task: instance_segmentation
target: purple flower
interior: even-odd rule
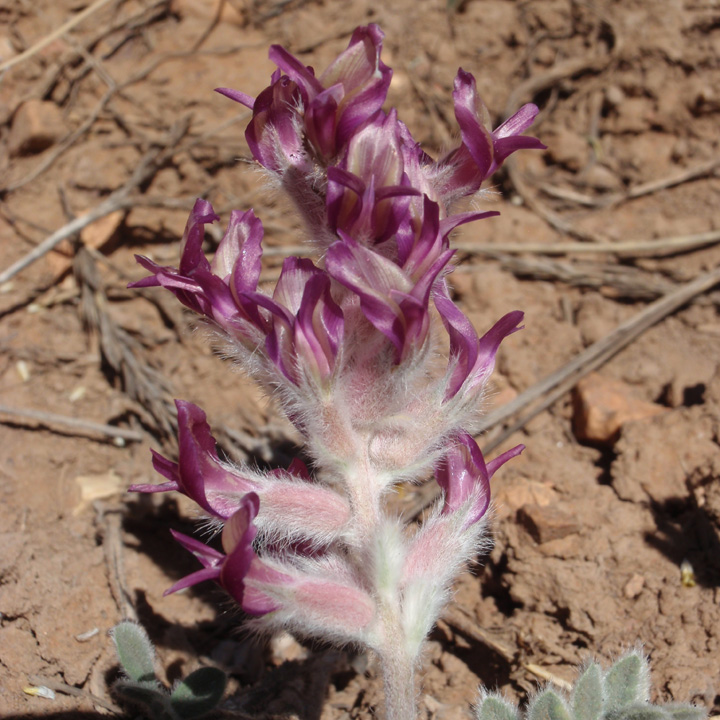
[[[409,196],[419,195],[418,191],[411,187],[404,172],[396,114],[394,110],[388,115],[379,111],[354,133],[339,165],[328,168],[327,208],[328,224],[333,232],[342,231],[365,244],[379,244],[393,236],[402,221],[407,217],[409,206]]]
[[[309,260],[291,257],[284,261],[282,270],[272,298],[257,292],[244,294],[248,299],[269,311],[271,316],[266,342],[268,357],[288,379],[297,385],[307,377],[322,385],[329,383],[335,368],[335,362],[343,339],[344,323],[342,312],[330,294],[330,278]]]
[[[179,491],[194,501],[204,510],[215,517],[226,519],[236,512],[242,498],[249,492],[259,490],[258,483],[249,478],[230,471],[223,466],[216,451],[216,444],[203,411],[191,403],[177,399],[179,460],[176,464],[153,450],[153,466],[158,473],[167,478],[168,482],[159,485],[137,484],[128,489],[133,492],[150,492]]]
[[[465,528],[478,522],[486,513],[490,500],[490,481],[495,472],[510,459],[520,454],[524,449],[524,445],[518,445],[486,464],[480,449],[475,441],[469,434],[463,432],[458,434],[455,445],[450,449],[436,469],[435,477],[444,493],[444,505],[441,513],[447,514],[456,512],[472,498],[472,504],[464,524]]]
[[[439,193],[444,196],[459,197],[475,193],[487,178],[494,173],[506,158],[515,151],[521,149],[544,149],[545,147],[538,139],[521,135],[533,122],[538,112],[537,106],[530,104],[525,105],[495,130],[491,132],[489,114],[477,91],[475,77],[459,68],[454,84],[453,96],[455,107],[455,116],[461,131],[462,143],[456,150],[452,151],[439,162],[440,166],[451,168],[452,172]]]
[[[216,580],[248,614],[263,615],[276,612],[280,626],[297,625],[301,628],[318,627],[344,641],[361,638],[375,616],[375,604],[371,597],[356,584],[349,569],[342,562],[318,560],[310,564],[316,571],[311,574],[299,568],[273,561],[264,561],[254,552],[253,543],[258,532],[254,522],[259,510],[259,499],[255,493],[249,493],[243,499],[238,510],[228,519],[222,532],[223,553],[179,532],[171,531],[175,539],[187,550],[197,557],[203,568],[187,576],[165,591],[167,595],[207,580]]]
[[[255,304],[247,300],[246,293],[256,289],[261,267],[261,243],[263,235],[262,225],[251,210],[243,213],[234,210],[212,265],[206,258],[202,250],[205,225],[219,219],[208,200],[198,199],[188,219],[181,246],[180,269],[159,265],[142,256],[136,256],[137,261],[153,274],[129,285],[132,287],[162,286],[171,291],[185,306],[206,317],[246,342],[258,341],[258,330],[263,330],[266,325]]]
[[[473,194],[479,190],[483,182],[494,173],[508,156],[518,149],[541,149],[546,147],[536,138],[521,135],[533,122],[539,110],[534,104],[527,104],[492,132],[489,114],[478,94],[474,77],[460,68],[454,83],[453,97],[456,117],[461,133],[461,144],[436,161],[429,157],[413,139],[409,131],[403,124],[399,123],[405,170],[412,186],[441,204],[443,214],[447,213],[450,205],[460,198]]]
[[[357,127],[379,110],[385,100],[390,83],[392,72],[380,59],[384,34],[376,24],[355,29],[348,46],[317,79],[312,69],[307,67],[280,46],[272,46],[269,54],[272,61],[298,85],[303,96],[308,137],[322,157],[330,159],[347,143]]]
[[[307,138],[319,158],[326,162],[334,158],[349,140],[357,128],[380,109],[385,99],[393,72],[380,59],[383,35],[377,24],[355,29],[348,46],[317,79],[313,70],[280,46],[272,45],[268,56],[279,67],[271,79],[271,85],[254,100],[243,93],[220,87],[218,92],[253,109],[253,117],[246,132],[246,138],[255,159],[269,170],[281,175],[290,167],[307,172],[309,160],[303,146],[303,137]]]
[[[225,554],[179,532],[171,531],[175,539],[187,550],[197,557],[203,568],[184,578],[165,591],[166,595],[207,580],[216,580],[247,613],[255,615],[264,615],[277,609],[277,604],[257,586],[266,585],[280,585],[292,582],[292,578],[268,566],[259,559],[252,546],[258,530],[253,523],[259,508],[259,499],[255,493],[248,493],[241,502],[239,508],[228,520],[222,532],[222,543]]]
[[[470,393],[474,388],[483,386],[493,371],[497,352],[503,339],[521,328],[519,324],[525,315],[520,311],[514,311],[505,315],[484,335],[479,338],[469,320],[448,296],[446,287],[442,287],[434,296],[434,302],[450,337],[450,357],[449,366],[452,370],[445,396],[446,401],[456,396],[462,388],[464,394]]]
[[[256,290],[261,269],[263,227],[251,210],[244,213],[234,212],[211,264],[202,252],[204,225],[217,219],[209,202],[198,199],[189,218],[183,240],[180,268],[162,267],[144,257],[138,257],[138,262],[154,274],[130,285],[134,287],[162,286],[172,291],[184,305],[208,318],[253,351],[264,341],[269,358],[286,377],[297,384],[308,378],[322,386],[330,381],[343,336],[344,322],[341,310],[330,294],[330,278],[308,259],[286,258],[272,298]]]
[[[287,470],[276,469],[266,473],[233,468],[221,462],[216,450],[216,444],[204,412],[192,403],[176,400],[178,415],[178,434],[179,458],[176,464],[153,450],[153,467],[169,481],[158,485],[138,484],[130,486],[129,491],[150,493],[172,491],[178,491],[190,498],[210,515],[223,520],[228,519],[236,513],[247,493],[252,492],[259,496],[262,503],[262,512],[257,519],[259,525],[270,533],[282,531],[292,538],[309,542],[311,546],[327,544],[343,532],[350,517],[350,511],[346,500],[339,494],[319,484],[312,482],[307,468],[301,460],[295,459]]]

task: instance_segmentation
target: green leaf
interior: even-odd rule
[[[621,658],[610,668],[605,677],[605,713],[615,713],[630,705],[636,705],[647,703],[649,695],[649,673],[646,659],[637,651],[632,651],[631,653]]]
[[[571,717],[564,701],[555,691],[549,689],[544,691],[532,700],[528,708],[527,715],[528,720],[571,720]]]
[[[221,702],[228,679],[223,671],[209,666],[195,671],[176,685],[171,694],[170,700],[174,713],[182,720],[191,720],[212,711]]]
[[[572,695],[572,703],[575,720],[598,720],[602,717],[603,701],[602,672],[600,666],[593,662],[586,669],[577,680]]]
[[[517,708],[512,705],[497,694],[483,694],[480,699],[475,709],[476,716],[477,720],[518,720]]]
[[[132,682],[140,682],[155,681],[154,663],[155,655],[154,649],[144,629],[138,624],[131,621],[123,621],[112,629],[111,635],[115,644],[118,658],[123,669]]]

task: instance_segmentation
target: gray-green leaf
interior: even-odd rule
[[[570,714],[563,700],[555,691],[548,689],[539,694],[529,705],[527,713],[528,720],[571,720]]]
[[[593,661],[577,680],[572,696],[572,703],[575,720],[600,720],[603,709],[603,681],[601,667]]]
[[[127,676],[134,682],[155,681],[154,663],[155,657],[154,649],[145,631],[139,624],[129,621],[123,621],[113,628],[112,635],[119,661]]]
[[[495,694],[489,694],[482,697],[475,708],[476,716],[477,720],[518,720],[518,713],[516,708],[501,697]]]
[[[627,706],[647,703],[649,695],[649,672],[646,659],[636,650],[619,660],[610,668],[605,677],[605,713],[612,713],[621,710]]]

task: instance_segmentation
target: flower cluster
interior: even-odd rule
[[[163,286],[222,333],[233,354],[268,392],[273,393],[304,439],[313,470],[298,460],[285,470],[262,471],[233,465],[219,458],[204,412],[190,403],[178,401],[179,462],[154,454],[154,467],[168,482],[132,488],[144,492],[176,490],[193,499],[222,529],[222,552],[181,534],[174,536],[204,567],[175,585],[169,592],[212,578],[264,626],[366,645],[377,652],[384,666],[389,718],[414,717],[412,672],[422,641],[439,614],[455,574],[481,547],[492,473],[522,449],[521,445],[487,464],[472,435],[477,423],[478,400],[492,371],[500,342],[520,327],[522,312],[511,311],[480,337],[451,298],[446,278],[452,269],[449,236],[454,227],[497,213],[451,211],[456,200],[476,193],[486,179],[517,149],[544,147],[537,139],[522,135],[538,112],[528,104],[493,131],[471,74],[458,70],[452,98],[460,131],[460,144],[435,161],[421,149],[394,111],[382,110],[393,73],[380,59],[383,34],[375,24],[356,29],[347,49],[319,76],[282,48],[274,45],[269,54],[278,67],[269,86],[255,98],[229,88],[218,91],[253,110],[245,135],[253,157],[279,189],[285,192],[304,221],[318,260],[289,257],[271,294],[260,286],[263,226],[252,210],[234,213],[211,262],[202,251],[206,225],[219,219],[206,199],[196,201],[183,236],[179,268],[162,267],[146,258],[137,259],[151,274],[134,286]],[[423,481],[432,472],[443,491],[442,501],[419,529],[404,528],[383,508],[386,494],[399,481]],[[437,359],[449,347],[445,368]]]

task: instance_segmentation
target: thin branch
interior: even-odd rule
[[[58,38],[84,21],[85,19],[108,3],[113,0],[96,0],[96,2],[89,6],[55,30],[34,44],[29,48],[20,54],[0,64],[0,73],[5,71],[31,57],[46,47]]]
[[[626,199],[633,199],[681,184],[685,182],[705,176],[715,171],[720,165],[720,157],[716,157],[696,167],[685,170],[659,180],[652,181],[630,188],[626,195]]]
[[[649,328],[694,298],[710,289],[720,282],[720,268],[715,268],[653,302],[634,316],[620,325],[604,338],[591,345],[564,366],[519,395],[511,402],[485,416],[482,423],[481,432],[505,421],[517,412],[537,400],[572,376],[576,382],[628,345]]]
[[[85,699],[94,704],[116,715],[125,715],[123,710],[111,703],[85,690],[71,686],[67,684],[53,679],[31,674],[28,678],[31,683],[36,686],[44,686],[54,691],[75,697]]]
[[[610,193],[598,196],[587,195],[567,188],[553,186],[543,182],[538,182],[538,189],[544,194],[581,205],[594,208],[611,208],[629,200],[634,199],[666,189],[713,174],[720,166],[720,158],[716,157],[695,167],[679,171],[663,178],[632,186],[626,192]]]
[[[452,604],[442,615],[442,620],[455,631],[460,633],[471,639],[481,643],[495,652],[505,659],[508,663],[512,663],[515,659],[515,653],[503,644],[497,640],[488,632],[481,627],[466,613],[462,607],[456,604]]]
[[[453,247],[461,252],[480,255],[493,255],[499,253],[519,254],[526,253],[549,255],[594,254],[610,254],[626,257],[667,254],[694,250],[720,241],[720,229],[702,233],[661,238],[654,240],[638,240],[618,242],[600,242],[591,244],[579,242],[549,243],[504,243],[490,244],[454,243]]]
[[[567,692],[571,692],[573,688],[572,684],[546,670],[537,664],[527,663],[523,667],[537,677],[545,681],[548,681],[557,687]]]
[[[98,433],[110,437],[131,441],[142,441],[144,436],[141,432],[86,420],[43,411],[24,408],[14,408],[0,403],[0,413],[16,418],[26,418],[37,421],[43,425],[57,425],[75,430],[92,433]]]

